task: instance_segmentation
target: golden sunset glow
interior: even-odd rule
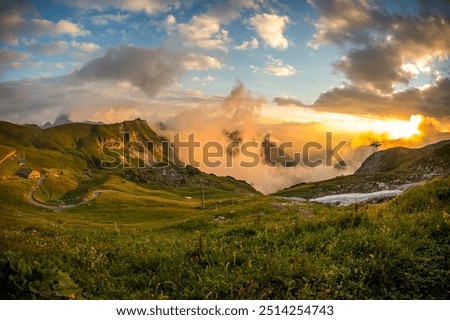
[[[410,119],[409,121],[395,120],[380,121],[375,124],[373,130],[378,133],[387,133],[390,139],[401,139],[410,138],[416,135],[420,135],[419,127],[423,119],[422,115],[411,115]]]

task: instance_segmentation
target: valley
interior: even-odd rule
[[[192,167],[180,168],[168,158],[169,166],[137,169],[140,158],[130,149],[125,151],[124,161],[130,162],[126,168],[101,168],[101,143],[118,139],[127,131],[139,141],[153,141],[159,158],[164,158],[162,139],[141,120],[112,125],[68,124],[43,130],[35,128],[2,123],[0,133],[0,158],[5,159],[0,165],[0,282],[2,299],[448,299],[450,292],[449,282],[450,226],[450,180],[448,172],[448,140],[416,151],[403,151],[402,161],[387,167],[393,148],[371,155],[356,174],[319,182],[300,184],[271,195],[263,195],[244,181],[204,173]],[[421,181],[426,182],[410,188],[390,201],[333,206],[298,199],[351,192],[375,192]],[[15,174],[23,166],[41,172],[41,179],[26,179]],[[22,154],[25,164],[19,165]]]

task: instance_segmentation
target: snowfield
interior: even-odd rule
[[[352,193],[344,194],[332,195],[311,199],[309,201],[327,204],[345,206],[355,203],[367,202],[372,200],[381,199],[387,199],[392,198],[398,195],[404,191],[400,190],[384,190],[370,193]]]

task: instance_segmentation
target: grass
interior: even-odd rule
[[[59,299],[64,298],[87,299],[450,299],[450,218],[450,179],[438,179],[424,186],[416,187],[387,203],[367,206],[333,207],[309,203],[294,203],[274,197],[243,193],[211,187],[207,188],[207,208],[200,210],[200,186],[181,188],[156,188],[150,184],[137,184],[106,172],[97,172],[91,177],[83,177],[64,171],[64,184],[50,178],[42,190],[43,200],[56,201],[69,195],[81,196],[97,188],[112,190],[86,205],[57,213],[34,207],[25,202],[24,195],[35,183],[22,179],[0,182],[0,286],[2,299]],[[223,216],[225,221],[216,221],[218,216]]]

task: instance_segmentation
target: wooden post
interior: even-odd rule
[[[205,181],[201,180],[202,186],[202,209],[205,209],[205,205],[204,203],[205,199],[204,188],[204,182]]]

